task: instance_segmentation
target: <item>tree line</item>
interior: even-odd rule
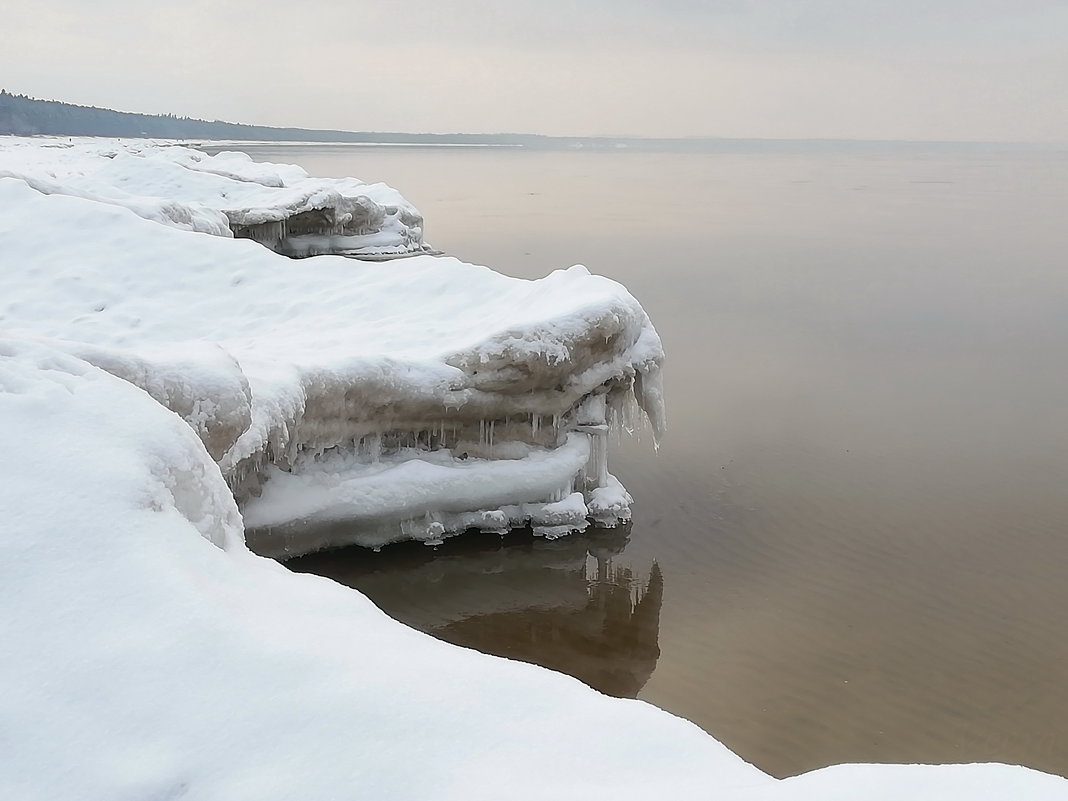
[[[529,146],[544,138],[533,135],[431,134],[360,132],[258,126],[216,120],[210,121],[168,114],[156,115],[116,111],[111,109],[78,105],[52,100],[44,100],[0,89],[0,134],[29,135],[102,136],[108,137],[180,139],[223,139],[269,141],[366,142],[386,142],[402,144],[485,144]]]

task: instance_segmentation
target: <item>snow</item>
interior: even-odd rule
[[[658,432],[663,430],[662,400],[658,393],[662,344],[640,305],[622,286],[575,266],[535,281],[518,280],[453,259],[424,256],[373,264],[333,256],[295,262],[253,242],[195,234],[143,217],[127,206],[95,201],[85,194],[43,191],[31,181],[0,177],[0,246],[14,268],[0,274],[0,325],[63,349],[138,385],[189,422],[204,441],[249,517],[257,549],[279,556],[354,542],[375,547],[403,538],[433,542],[471,527],[497,531],[529,522],[546,537],[583,530],[589,513],[540,507],[608,486],[605,415],[632,416],[635,391]],[[51,175],[92,175],[100,192],[102,176],[156,175],[173,167],[174,148],[141,149],[137,154],[102,155],[87,148],[41,148],[37,169],[42,172],[52,149],[66,160]],[[376,524],[328,539],[300,530],[345,519]],[[629,518],[629,503],[598,507],[597,518],[608,525]],[[599,423],[578,420],[594,397]],[[405,463],[372,478],[383,461]],[[262,180],[258,165],[246,170]]]
[[[1013,766],[839,766],[779,782],[749,765],[695,726],[641,702],[608,698],[564,675],[450,646],[390,620],[360,594],[322,578],[294,573],[249,551],[234,488],[252,481],[264,494],[245,509],[277,521],[291,499],[308,515],[393,514],[401,502],[436,511],[451,490],[472,493],[458,506],[492,530],[519,513],[552,534],[587,513],[630,505],[625,490],[609,475],[602,487],[597,443],[611,423],[634,423],[633,391],[661,430],[660,343],[639,304],[620,286],[576,268],[526,283],[452,260],[418,257],[388,264],[363,264],[328,256],[297,263],[252,243],[178,228],[138,215],[134,209],[68,192],[44,193],[22,179],[0,179],[0,432],[7,456],[0,464],[1,547],[0,574],[0,797],[27,800],[376,798],[405,799],[587,798],[603,793],[686,799],[1068,798],[1068,780]],[[421,534],[445,534],[447,520],[430,519]],[[361,486],[381,493],[361,508]],[[524,506],[527,491],[550,494]]]
[[[240,514],[214,463],[188,425],[134,385],[37,341],[0,339],[0,431],[11,459],[3,463],[0,502],[8,519],[0,530],[4,658],[0,662],[0,796],[28,801],[166,798],[228,799],[239,798],[513,799],[586,798],[605,792],[670,798],[799,799],[1066,798],[1068,781],[1009,766],[845,766],[779,782],[745,763],[692,724],[643,703],[602,696],[564,675],[446,645],[390,620],[359,594],[320,577],[292,573],[244,549]]]
[[[262,497],[249,501],[244,510],[245,525],[253,530],[277,525],[258,551],[277,557],[319,549],[307,540],[307,522],[346,524],[330,541],[333,546],[355,544],[378,548],[396,539],[396,528],[388,525],[390,520],[413,521],[408,538],[433,543],[447,533],[457,534],[471,528],[500,533],[532,522],[537,533],[554,535],[586,529],[588,512],[582,492],[568,492],[564,500],[547,503],[529,503],[530,499],[551,498],[586,466],[591,451],[587,437],[573,433],[557,449],[532,448],[520,458],[455,460],[447,451],[428,452],[408,447],[377,461],[361,460],[358,452],[329,454],[304,471],[285,472],[273,467]],[[287,522],[294,520],[302,522],[291,535],[285,536]]]
[[[6,512],[0,582],[4,588],[0,630],[6,649],[0,664],[0,797],[21,799],[232,798],[496,798],[591,792],[602,780],[590,765],[622,767],[621,779],[650,791],[668,780],[693,793],[727,767],[739,781],[762,776],[689,724],[637,702],[617,703],[561,675],[452,647],[393,622],[360,595],[325,579],[294,574],[244,549],[239,513],[215,465],[188,426],[136,387],[40,343],[11,338],[0,342],[0,422],[5,443],[20,459],[4,463],[0,505]],[[633,767],[613,765],[619,754],[630,757]],[[630,729],[635,737],[614,743],[619,731]]]
[[[88,139],[47,138],[28,140],[10,139],[0,150],[0,176],[18,177],[46,194],[65,194],[129,208],[143,218],[185,230],[250,238],[288,255],[299,256],[334,253],[371,257],[407,255],[431,250],[422,240],[423,216],[394,189],[382,183],[368,184],[353,178],[335,179],[313,178],[297,166],[253,162],[245,153],[223,152],[213,156],[174,144]]]

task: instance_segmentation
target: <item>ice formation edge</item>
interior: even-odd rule
[[[610,438],[647,427],[656,439],[663,433],[665,418],[659,359],[637,366],[627,361],[616,374],[593,388],[561,393],[479,394],[467,409],[461,393],[446,392],[437,405],[429,398],[422,417],[411,411],[402,419],[358,415],[359,405],[329,419],[322,416],[324,407],[339,405],[339,387],[332,398],[307,398],[265,436],[263,447],[247,453],[238,445],[221,464],[243,511],[249,547],[263,555],[284,559],[319,550],[354,545],[375,548],[406,539],[433,545],[470,530],[501,535],[528,525],[535,535],[552,539],[585,530],[592,523],[607,528],[629,521],[633,499],[608,468]]]
[[[255,163],[242,153],[207,155],[185,148],[148,142],[14,140],[0,144],[0,205],[11,211],[0,220],[0,250],[20,254],[18,270],[0,271],[0,319],[6,333],[67,354],[136,386],[186,422],[199,437],[243,512],[251,545],[277,557],[351,544],[373,547],[408,538],[432,544],[469,529],[500,534],[523,525],[548,538],[629,520],[631,497],[607,468],[610,436],[648,426],[656,442],[666,428],[661,380],[662,344],[643,308],[625,288],[578,265],[530,281],[452,259],[421,255],[381,265],[328,255],[300,263],[235,236],[234,226],[278,226],[281,238],[324,236],[312,230],[328,216],[342,226],[328,236],[379,236],[393,218],[415,232],[422,219],[395,190],[350,179],[313,179],[297,166]]]

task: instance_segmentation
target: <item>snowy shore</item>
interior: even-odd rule
[[[528,520],[548,537],[583,528],[587,518],[625,518],[629,498],[607,470],[604,442],[610,424],[631,425],[644,413],[657,433],[663,429],[660,340],[638,302],[619,285],[575,267],[529,283],[456,261],[423,256],[375,265],[330,256],[294,261],[232,234],[233,211],[189,184],[137,177],[140,170],[172,174],[173,168],[284,191],[293,169],[227,157],[228,168],[155,146],[96,143],[67,148],[45,139],[0,141],[0,325],[0,429],[8,456],[0,469],[4,657],[0,662],[0,795],[19,799],[576,798],[615,792],[694,799],[1068,798],[1068,780],[1010,766],[839,766],[779,782],[747,764],[695,726],[643,703],[607,698],[563,675],[449,646],[391,621],[358,593],[319,577],[292,574],[246,548],[246,523],[255,522],[265,548],[283,555],[323,546],[307,523],[358,519],[355,541],[374,546],[399,538],[433,540],[471,526],[495,532]],[[130,182],[101,176],[102,161],[119,165]]]
[[[576,267],[528,282],[448,258],[416,257],[374,265],[334,256],[294,261],[204,222],[218,212],[221,179],[231,200],[274,204],[226,210],[230,220],[305,214],[305,197],[331,194],[294,166],[256,164],[231,153],[210,157],[182,148],[82,143],[35,148],[18,140],[0,158],[11,177],[0,179],[0,203],[9,210],[0,226],[13,268],[0,275],[3,325],[25,335],[51,337],[52,345],[132,382],[185,419],[200,436],[238,499],[260,550],[275,557],[353,543],[376,547],[404,538],[433,542],[471,528],[500,533],[526,523],[548,537],[583,530],[589,517],[609,525],[628,518],[630,498],[606,470],[609,427],[635,426],[646,410],[658,434],[665,424],[658,374],[663,356],[660,340],[640,305],[622,286]],[[355,523],[326,540],[310,529],[341,521]],[[168,197],[134,193],[174,191],[182,198],[177,211]],[[364,186],[353,178],[323,185]],[[289,180],[301,187],[296,201]]]
[[[10,137],[0,149],[0,177],[16,176],[44,194],[64,194],[129,209],[139,216],[174,228],[252,239],[284,255],[305,256],[334,253],[370,258],[410,255],[431,251],[422,238],[423,219],[417,210],[393,188],[380,183],[370,185],[353,178],[333,179],[313,178],[296,165],[254,163],[245,153],[227,151],[211,157],[191,148],[130,140],[46,138],[23,139]]]

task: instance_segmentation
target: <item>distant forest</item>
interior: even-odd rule
[[[0,89],[0,134],[33,135],[102,136],[106,137],[217,140],[344,142],[351,143],[442,144],[544,146],[549,138],[535,135],[429,134],[362,132],[267,127],[219,121],[209,121],[172,115],[154,115],[124,112],[103,108],[82,106],[50,100],[42,100]]]
[[[569,137],[528,134],[509,134],[366,132],[269,127],[175,116],[140,114],[38,99],[0,89],[0,135],[50,135],[197,140],[224,140],[294,142],[377,143],[411,145],[489,145],[544,150],[616,150],[620,149],[671,152],[876,152],[902,149],[932,151],[983,150],[998,145],[989,143],[873,141],[812,139],[808,140],[718,138],[710,137],[674,138],[612,137]]]

